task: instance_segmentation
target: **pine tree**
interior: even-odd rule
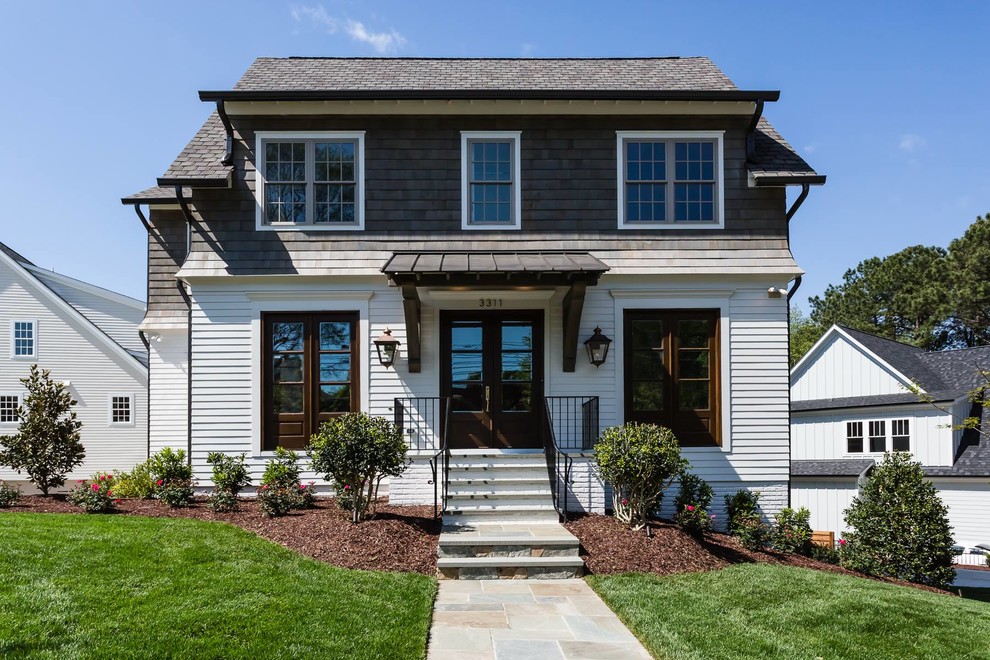
[[[18,472],[25,472],[30,480],[46,497],[51,489],[64,485],[67,474],[84,460],[85,451],[80,439],[80,429],[82,425],[73,409],[77,402],[71,397],[64,383],[50,380],[50,371],[41,369],[36,365],[32,365],[30,375],[21,380],[28,392],[18,411],[20,422],[17,434],[10,436],[0,436],[0,465],[8,466]]]

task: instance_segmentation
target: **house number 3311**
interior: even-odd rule
[[[500,298],[479,298],[479,307],[490,308],[503,307],[503,300]]]

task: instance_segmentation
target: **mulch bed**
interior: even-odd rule
[[[116,515],[133,515],[170,518],[192,518],[230,523],[297,552],[336,566],[352,569],[412,572],[435,576],[440,520],[433,520],[433,506],[393,506],[380,503],[375,517],[358,524],[352,524],[348,513],[329,500],[319,500],[315,508],[291,513],[285,517],[265,518],[256,502],[243,499],[238,512],[219,514],[207,508],[205,498],[197,498],[192,507],[173,509],[155,500],[124,500],[117,507]],[[14,507],[0,511],[67,513],[86,515],[59,494],[47,498],[40,496],[22,496]]]
[[[609,516],[591,514],[572,520],[564,525],[581,541],[581,554],[589,573],[606,574],[641,572],[665,575],[718,570],[733,564],[746,563],[764,563],[800,567],[860,577],[869,577],[838,566],[799,555],[769,551],[751,551],[742,547],[736,538],[722,533],[711,533],[700,539],[686,533],[671,522],[657,521],[650,524],[650,537],[645,530],[631,531]],[[950,593],[939,589],[893,579],[879,579],[882,581],[940,593]]]

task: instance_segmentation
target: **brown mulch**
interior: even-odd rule
[[[650,524],[650,537],[645,530],[631,531],[609,516],[589,514],[564,524],[580,540],[582,557],[590,574],[607,574],[641,572],[665,575],[718,570],[734,564],[747,563],[761,563],[800,567],[860,577],[869,577],[838,566],[800,555],[767,551],[751,551],[742,547],[736,538],[722,533],[711,533],[700,539],[686,533],[671,522],[657,521]],[[901,580],[872,578],[887,582],[945,594],[950,592]]]
[[[192,518],[230,523],[302,554],[339,567],[354,569],[411,572],[435,576],[440,522],[433,519],[433,506],[396,506],[380,503],[375,516],[358,524],[351,524],[348,512],[342,510],[331,500],[319,500],[315,508],[291,513],[285,517],[267,518],[263,516],[259,505],[251,500],[242,500],[238,511],[224,514],[214,513],[207,507],[205,498],[197,498],[192,507],[173,509],[156,500],[123,500],[117,507],[116,515],[133,515],[170,518]],[[58,494],[47,498],[40,496],[23,496],[14,507],[0,511],[66,513],[86,515]]]

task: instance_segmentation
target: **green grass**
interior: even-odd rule
[[[872,658],[990,658],[990,604],[855,577],[798,568],[745,563],[719,571],[663,577],[639,574],[588,577],[589,583],[657,658]]]
[[[0,514],[0,657],[65,658],[423,658],[436,586],[435,580],[421,575],[343,570],[311,560],[230,525],[186,519],[157,519],[126,516],[29,514]]]

